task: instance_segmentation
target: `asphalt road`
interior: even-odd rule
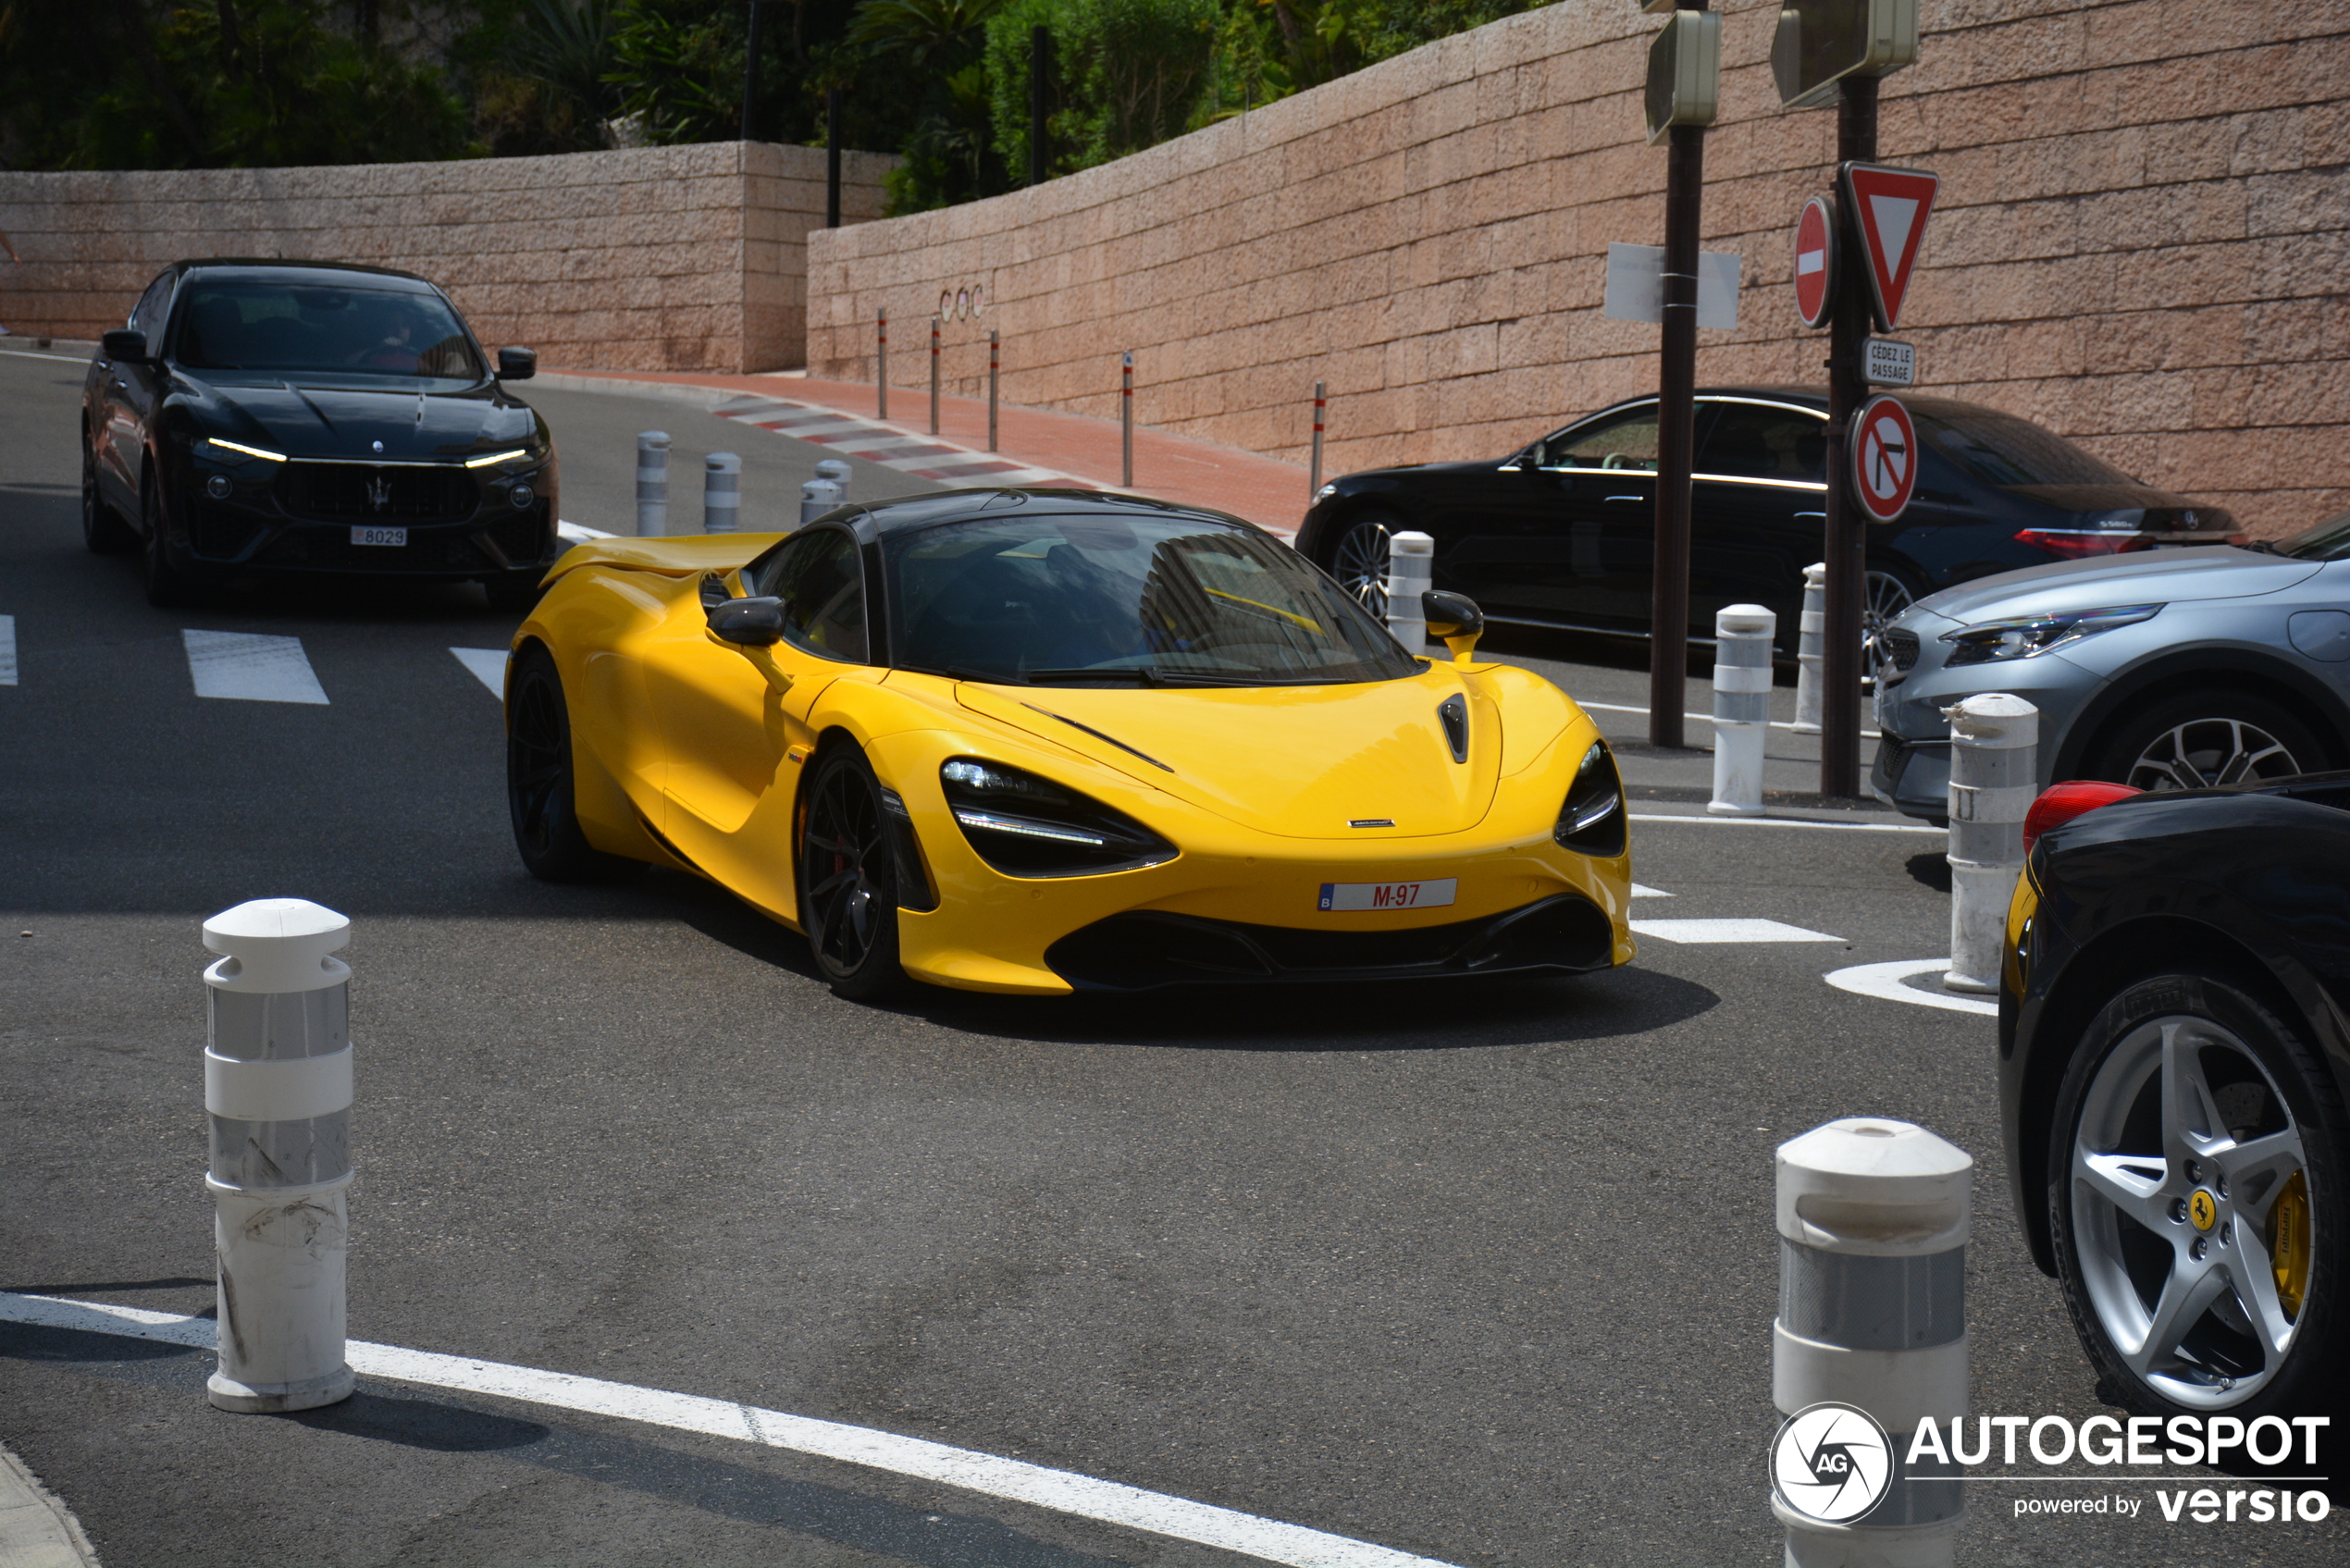
[[[1117,1004],[924,994],[888,1009],[841,1003],[814,980],[801,943],[705,884],[668,872],[594,891],[533,883],[507,839],[498,703],[448,649],[501,647],[513,627],[469,589],[227,597],[189,611],[149,609],[130,562],[81,551],[71,432],[79,367],[0,350],[0,613],[14,616],[21,680],[0,696],[0,1288],[195,1313],[213,1303],[201,1090],[203,917],[250,896],[305,895],[350,914],[359,1084],[350,1285],[354,1338],[567,1371],[921,1436],[1305,1525],[1471,1568],[1778,1562],[1763,1477],[1776,1265],[1773,1146],[1835,1116],[1917,1119],[1976,1154],[1977,1221],[1969,1263],[1976,1411],[2081,1418],[2102,1410],[2053,1284],[2032,1268],[2011,1223],[1995,1125],[1991,1020],[1833,990],[1827,969],[1948,953],[1936,834],[1659,820],[1634,825],[1643,916],[1768,918],[1839,940],[1693,946],[1646,939],[1634,967],[1581,980]],[[1249,1559],[788,1451],[389,1382],[299,1418],[223,1415],[202,1399],[209,1357],[122,1339],[0,1325],[0,1437],[75,1509],[109,1565],[923,1564],[927,1568],[1234,1567]],[[2340,1523],[2228,1528],[2099,1516],[2014,1519],[2010,1500],[2057,1488],[1979,1481],[1960,1553],[1975,1563],[2342,1562]],[[566,513],[585,523],[625,515],[620,437],[709,416],[621,397],[546,396],[564,450]],[[327,705],[197,698],[179,644],[184,628],[299,636]],[[1567,644],[1528,650],[1573,690],[1638,692],[1636,673]],[[784,476],[814,452],[746,430],[733,448]]]

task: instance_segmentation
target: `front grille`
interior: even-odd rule
[[[196,555],[215,559],[233,559],[244,550],[263,526],[262,521],[239,508],[228,507],[201,495],[192,500],[187,516],[191,547]]]
[[[378,466],[358,463],[290,463],[278,482],[278,498],[288,513],[298,517],[372,523],[458,521],[472,515],[479,501],[479,485],[469,472],[458,465]]]
[[[1904,628],[1889,627],[1882,632],[1882,641],[1886,654],[1895,669],[1906,673],[1914,667],[1920,653],[1920,640],[1914,632]]]
[[[489,525],[483,533],[511,565],[521,566],[535,564],[544,558],[548,550],[548,531],[545,503],[540,502],[522,512],[512,514]]]

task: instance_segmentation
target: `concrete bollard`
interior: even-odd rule
[[[1387,626],[1406,649],[1416,655],[1422,653],[1428,639],[1422,595],[1432,586],[1433,537],[1415,530],[1391,536],[1389,571],[1387,581]]]
[[[336,1402],[352,1393],[354,1376],[345,1361],[347,1190],[351,1180],[352,1052],[348,1030],[348,966],[329,956],[349,940],[349,920],[307,900],[278,898],[247,902],[210,918],[203,926],[205,946],[226,956],[205,969],[210,1032],[204,1066],[211,1147],[206,1184],[215,1201],[219,1365],[206,1386],[212,1405],[241,1414],[299,1411]]]
[[[815,464],[815,474],[818,478],[830,481],[838,486],[842,502],[847,500],[853,470],[850,463],[842,459],[824,459]]]
[[[722,451],[709,454],[705,460],[704,534],[736,533],[739,531],[741,460],[737,454]]]
[[[1120,405],[1121,414],[1122,461],[1122,488],[1132,489],[1133,483],[1133,356],[1130,350],[1122,353]]]
[[[1772,676],[1772,648],[1775,629],[1775,613],[1757,604],[1725,606],[1716,616],[1713,677],[1713,796],[1707,808],[1709,813],[1739,816],[1762,815],[1762,774]]]
[[[1953,1536],[1964,1511],[1962,1474],[1939,1438],[1967,1410],[1969,1346],[1965,1324],[1965,1250],[1971,1224],[1972,1159],[1965,1152],[1911,1123],[1863,1117],[1833,1121],[1780,1145],[1776,1153],[1776,1225],[1781,1238],[1779,1309],[1774,1327],[1773,1402],[1787,1418],[1772,1446],[1773,1509],[1785,1526],[1787,1568],[1934,1568],[1953,1563]],[[1938,1428],[1930,1452],[1908,1458],[1923,1420]]]
[[[1816,563],[1805,569],[1799,634],[1798,657],[1799,672],[1793,732],[1802,734],[1821,734],[1825,586],[1825,563]]]
[[[665,536],[668,495],[668,471],[671,439],[666,432],[648,431],[637,436],[637,536],[649,537]]]
[[[1948,791],[1949,845],[1948,858],[1952,879],[1951,963],[1943,979],[1947,990],[1991,994],[1999,989],[2007,913],[2023,861],[2022,824],[2037,794],[2036,756],[2037,709],[2026,699],[2005,693],[1977,694],[1942,711],[1950,722],[1952,745]]]
[[[828,512],[845,503],[846,498],[842,486],[822,477],[803,482],[801,489],[799,525],[805,525]]]

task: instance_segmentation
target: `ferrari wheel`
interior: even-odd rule
[[[573,757],[566,702],[553,661],[544,648],[534,645],[514,659],[507,699],[507,762],[510,813],[519,856],[534,877],[561,883],[604,881],[642,870],[642,863],[593,849],[580,828],[575,812]]]
[[[895,850],[883,811],[881,785],[860,751],[851,745],[827,749],[813,769],[801,818],[798,861],[801,919],[817,968],[837,994],[856,1001],[884,994],[900,982]]]
[[[2140,982],[2111,1001],[2090,1026],[2059,1089],[2049,1152],[2048,1218],[2060,1279],[2081,1339],[2114,1397],[2146,1414],[2232,1412],[2241,1419],[2331,1411],[2350,1350],[2340,1334],[2344,1115],[2318,1056],[2294,1028],[2253,997],[2213,975],[2181,971]]]
[[[125,553],[136,545],[137,537],[103,497],[93,459],[88,449],[85,438],[81,462],[81,522],[85,546],[93,554],[106,555]]]
[[[142,520],[144,530],[142,573],[145,596],[151,606],[168,607],[186,605],[192,597],[189,586],[171,559],[167,536],[167,516],[161,497],[161,486],[151,471],[142,487]]]
[[[1393,520],[1382,514],[1360,514],[1345,525],[1330,553],[1330,573],[1348,594],[1363,604],[1376,617],[1384,619],[1387,609],[1387,583],[1390,566],[1390,542],[1394,527]]]

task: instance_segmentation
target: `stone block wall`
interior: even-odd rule
[[[214,255],[366,262],[420,274],[448,290],[485,342],[531,345],[548,367],[737,372],[797,365],[805,360],[805,240],[824,219],[825,155],[822,149],[761,143],[708,144],[524,158],[293,168],[64,173],[0,172],[0,223],[24,261],[14,266],[0,255],[0,319],[12,332],[88,340],[120,323],[154,274],[177,258]],[[888,156],[851,152],[844,155],[843,222],[865,221],[879,215]]]
[[[983,391],[987,329],[1001,331],[1008,401],[1114,415],[1119,350],[1135,351],[1137,420],[1302,463],[1315,379],[1330,383],[1328,469],[1503,453],[1575,414],[1654,386],[1657,329],[1601,315],[1607,242],[1662,241],[1664,153],[1645,143],[1639,91],[1654,22],[1621,0],[1565,1],[1441,43],[1130,158],[996,200],[818,235],[810,246],[811,375],[872,380],[875,310],[892,316],[892,383],[926,384],[927,322],[943,293],[976,289],[983,304],[946,326],[946,377],[959,392]],[[1975,400],[2042,421],[2144,479],[2233,508],[2257,534],[2278,536],[2350,506],[2350,6],[2257,6],[2211,0],[1922,0],[1922,61],[1884,82],[1880,158],[1935,169],[1944,181],[1899,335],[1918,345],[1922,390]],[[1800,327],[1791,302],[1791,228],[1801,200],[1828,187],[1834,112],[1780,112],[1767,66],[1775,0],[1725,0],[1722,117],[1707,141],[1704,245],[1743,257],[1739,327],[1701,333],[1700,380],[1824,384],[1824,337]]]

